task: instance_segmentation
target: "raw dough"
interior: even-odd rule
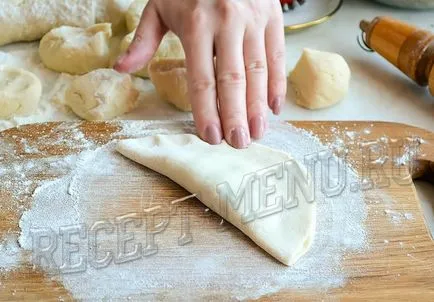
[[[94,0],[0,0],[0,45],[21,41],[30,41],[37,40],[52,29],[62,25],[85,27],[95,24],[95,18],[96,4]]]
[[[40,43],[39,52],[41,60],[46,67],[55,71],[73,74],[83,74],[99,68],[105,68],[109,67],[110,59],[110,39],[112,35],[111,27],[111,23],[102,23],[91,26],[86,29],[77,27],[63,26],[52,30],[43,37]]]
[[[169,31],[163,38],[153,58],[161,59],[162,58],[168,58],[181,59],[185,58],[185,54],[181,42],[177,36]],[[128,48],[134,38],[135,32],[132,32],[124,37],[121,43],[120,48],[120,53],[124,53]],[[148,66],[146,65],[140,70],[133,74],[136,76],[147,78],[149,77],[148,70]]]
[[[4,66],[0,66],[0,118],[9,118],[21,115],[30,115],[36,111],[42,92],[42,86],[38,77],[31,72],[18,68]]]
[[[219,198],[218,189],[222,192],[230,192],[220,184],[227,183],[236,195],[244,176],[253,175],[262,177],[266,174],[265,169],[291,161],[294,165],[292,171],[298,170],[306,176],[304,169],[291,159],[291,155],[257,144],[252,144],[249,148],[241,150],[234,149],[224,142],[219,145],[213,146],[206,143],[194,135],[186,134],[180,135],[160,135],[138,139],[125,140],[120,142],[117,149],[123,155],[170,178],[190,192],[194,194],[208,207],[238,228],[261,247],[281,262],[287,265],[292,265],[309,250],[314,237],[316,218],[315,214],[316,204],[307,202],[301,194],[297,194],[299,201],[298,206],[273,212],[248,222],[242,220],[242,215],[246,214],[245,207],[249,202],[242,203],[236,210],[226,202],[226,198]],[[286,201],[286,177],[281,177],[281,181],[277,181],[277,177],[269,176],[267,187],[275,185],[278,193],[267,199],[270,207],[281,195]],[[258,205],[258,191],[252,190],[253,201],[253,205]],[[252,259],[253,266],[255,261]]]
[[[154,59],[149,63],[148,72],[153,83],[160,97],[160,98],[173,104],[179,109],[183,111],[193,111],[188,96],[188,85],[186,75],[186,67],[184,59]]]
[[[139,24],[141,17],[143,11],[149,0],[136,0],[132,2],[127,11],[126,14],[125,19],[126,17],[126,23],[128,31],[131,32],[135,30]]]
[[[114,34],[125,34],[131,31],[127,31],[126,20],[126,15],[127,11],[133,0],[108,0],[106,6],[107,4],[106,20],[104,21],[112,23],[112,29]]]
[[[86,120],[106,120],[111,119],[128,112],[136,108],[139,102],[139,92],[134,86],[130,75],[126,74],[121,74],[111,69],[98,69],[73,80],[66,92],[65,102],[77,115]]]
[[[296,101],[298,105],[310,109],[316,109],[325,108],[333,105],[344,99],[348,91],[351,75],[350,69],[343,57],[335,53],[323,52],[310,49],[305,49],[295,68],[290,75],[289,79],[296,94]]]
[[[109,66],[112,67],[113,67],[120,54],[120,46],[124,36],[115,36],[111,38],[110,43],[110,62]]]
[[[99,0],[95,1],[95,23],[104,23],[108,21],[108,5],[106,1],[107,0]]]

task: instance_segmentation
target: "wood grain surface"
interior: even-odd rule
[[[368,199],[376,197],[367,194],[365,199],[368,215],[365,225],[369,235],[369,249],[363,253],[347,254],[342,264],[348,278],[347,282],[343,287],[324,290],[285,290],[259,299],[268,301],[283,300],[293,300],[306,301],[327,299],[340,300],[380,300],[407,301],[429,301],[434,299],[434,245],[426,226],[412,181],[406,185],[390,181],[390,185],[381,189],[395,201],[394,206],[402,212],[412,213],[413,219],[397,226],[391,223],[387,215],[377,215],[385,210],[384,204],[372,202]],[[393,142],[406,141],[416,142],[419,150],[410,161],[409,168],[414,178],[432,179],[434,155],[434,134],[425,130],[401,124],[380,122],[290,122],[296,127],[306,129],[319,137],[324,144],[332,143],[338,137],[348,144],[347,131],[365,133],[354,142],[348,145],[348,159],[360,174],[366,172],[366,159],[363,154],[363,147],[367,142],[382,141],[384,137],[393,138]],[[112,140],[126,137],[117,134],[121,125],[116,122],[81,122],[72,124],[53,123],[39,124],[10,129],[0,133],[0,166],[32,158],[62,157],[82,151],[86,147],[73,145],[73,134],[68,140],[68,132],[77,127],[84,133],[87,138],[99,145],[104,145]],[[20,267],[10,272],[0,274],[0,301],[27,300],[69,301],[75,299],[61,285],[30,264],[23,262]],[[18,234],[20,230],[18,224],[22,212],[30,207],[32,202],[31,193],[13,194],[0,186],[0,241],[8,234],[14,233]],[[166,178],[158,175],[151,171],[149,175],[152,184],[151,188],[164,198],[174,198],[186,196],[187,192]],[[32,192],[41,180],[55,179],[63,175],[40,173],[32,176],[30,187],[26,192]],[[30,154],[24,151],[23,139],[33,147],[37,148],[39,152]],[[391,161],[383,166],[388,176],[392,175],[393,166]],[[60,136],[71,142],[60,141],[53,144]],[[390,241],[388,245],[383,244],[386,237]]]

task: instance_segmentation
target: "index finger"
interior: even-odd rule
[[[151,0],[144,9],[140,22],[137,28],[132,42],[125,53],[119,57],[114,67],[118,72],[127,72],[131,73],[143,68],[154,55],[163,37],[167,31],[167,29],[161,21],[158,15],[158,12],[156,7]]]

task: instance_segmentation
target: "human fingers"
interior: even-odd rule
[[[287,84],[285,72],[285,41],[284,34],[283,17],[281,11],[275,9],[266,27],[265,34],[265,44],[267,57],[268,73],[268,104],[273,113],[277,115],[280,113],[286,94]]]
[[[235,148],[246,148],[250,143],[250,135],[247,121],[246,98],[246,78],[244,62],[243,43],[245,28],[239,19],[239,11],[237,13],[236,2],[230,1],[219,1],[219,6],[218,8],[221,12],[221,24],[215,40],[217,75],[217,86],[220,114],[221,119],[223,126],[223,130],[226,141]]]
[[[150,1],[144,9],[140,22],[137,28],[132,42],[125,53],[120,56],[115,64],[114,69],[120,72],[126,72],[131,73],[143,68],[153,56],[167,30],[159,18],[157,9],[153,1]]]
[[[204,140],[211,144],[220,144],[223,138],[218,110],[213,49],[214,41],[214,35],[209,23],[207,14],[201,10],[193,11],[187,24],[182,39],[186,56],[189,97],[192,105],[194,120],[200,137]]]
[[[266,116],[268,80],[267,63],[267,59],[265,47],[265,34],[263,29],[252,26],[247,28],[244,40],[244,57],[247,85],[247,114],[251,138],[260,139],[263,135],[266,129]]]

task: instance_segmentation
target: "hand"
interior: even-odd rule
[[[201,138],[212,144],[219,144],[224,137],[229,144],[237,148],[245,148],[250,144],[251,138],[258,139],[262,137],[267,127],[267,104],[274,114],[279,114],[286,95],[285,54],[283,19],[279,0],[150,0],[143,12],[135,37],[126,53],[118,59],[115,69],[121,72],[133,72],[144,66],[152,57],[165,33],[170,30],[177,34],[182,42],[186,55],[187,72],[190,98],[197,130]],[[214,53],[217,58],[214,65]]]

